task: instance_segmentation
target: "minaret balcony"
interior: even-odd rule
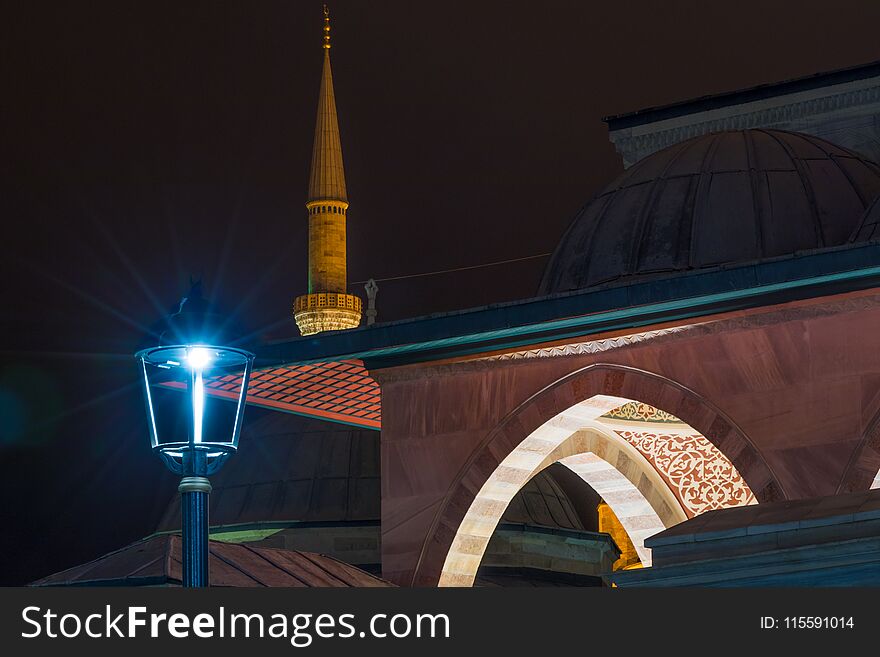
[[[294,314],[296,322],[303,336],[322,332],[355,328],[360,325],[362,314],[362,302],[360,298],[354,295],[338,293],[314,293],[297,297],[294,304]]]

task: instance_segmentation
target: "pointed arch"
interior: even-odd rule
[[[599,395],[627,398],[649,404],[673,414],[701,433],[732,462],[760,502],[787,498],[785,491],[768,465],[753,444],[738,426],[720,410],[696,393],[678,383],[652,373],[630,367],[603,363],[588,366],[563,377],[526,400],[504,418],[497,426],[487,433],[458,474],[440,505],[422,546],[411,584],[433,586],[438,582],[449,551],[461,524],[479,492],[502,462],[541,425],[580,402]]]
[[[544,469],[557,462],[571,470],[596,491],[612,509],[633,542],[643,564],[651,565],[650,550],[643,545],[646,538],[686,519],[686,514],[672,492],[649,462],[629,443],[612,432],[590,423],[590,408],[583,401],[545,423],[530,435],[507,456],[484,484],[465,515],[446,556],[439,586],[471,586],[491,537],[511,501],[527,482]]]
[[[878,409],[867,423],[860,442],[855,450],[838,487],[837,494],[843,493],[856,492],[880,487],[880,409]]]

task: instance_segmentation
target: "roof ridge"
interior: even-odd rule
[[[234,545],[244,548],[244,544],[232,544],[209,540],[209,559],[211,555],[228,565],[252,580],[265,587],[269,587],[269,585],[257,576],[244,569],[210,547],[221,544],[225,546]]]
[[[82,574],[86,573],[90,571],[89,567],[100,561],[129,549],[132,547],[151,540],[164,538],[173,534],[162,535],[152,534],[110,552],[101,555],[85,563],[72,566],[56,573],[53,573],[42,578],[35,580],[31,584],[37,583],[54,576],[63,574],[74,569],[83,569]]]
[[[794,165],[800,182],[803,188],[810,206],[810,212],[813,220],[815,232],[822,247],[828,246],[826,236],[822,224],[818,203],[816,197],[815,191],[803,163],[803,159],[794,152],[790,145],[786,143],[770,131],[766,130],[761,130],[780,145],[789,157]],[[801,133],[796,133],[788,131],[777,131],[799,136],[797,137],[804,139]]]
[[[282,550],[288,552],[299,552],[295,550],[286,550],[278,548],[261,548],[258,550],[244,543],[238,545],[246,549],[274,567],[283,571],[289,575],[294,579],[302,583],[304,586],[309,587],[309,583],[281,564],[267,558],[262,552],[265,551],[277,551]]]

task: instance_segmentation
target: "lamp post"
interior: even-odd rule
[[[167,336],[180,339],[179,318],[192,319],[196,314],[183,312],[187,302],[185,298],[177,313],[171,316],[168,323],[174,330],[160,332],[158,346],[142,349],[136,354],[143,379],[148,423],[152,449],[171,471],[182,476],[178,490],[181,496],[183,551],[183,585],[187,587],[208,587],[208,499],[211,488],[208,476],[216,472],[237,449],[242,423],[247,388],[254,358],[252,353],[239,348],[194,340],[163,345]],[[173,389],[169,403],[157,404],[157,396]],[[209,382],[217,383],[215,395],[205,394]]]

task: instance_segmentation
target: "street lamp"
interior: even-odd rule
[[[194,332],[215,338],[220,336],[207,330],[202,322],[192,322],[194,318],[202,319],[208,315],[193,310],[205,308],[199,292],[182,301],[177,312],[168,318],[165,330],[158,332],[158,345],[137,352],[143,381],[151,446],[171,471],[182,476],[178,490],[181,496],[183,547],[183,585],[187,587],[208,586],[208,498],[211,488],[208,476],[216,472],[237,449],[242,423],[248,383],[255,355],[240,348],[192,339]],[[173,398],[159,405],[156,398],[164,390],[177,390]],[[214,394],[206,394],[207,382],[213,382]]]

